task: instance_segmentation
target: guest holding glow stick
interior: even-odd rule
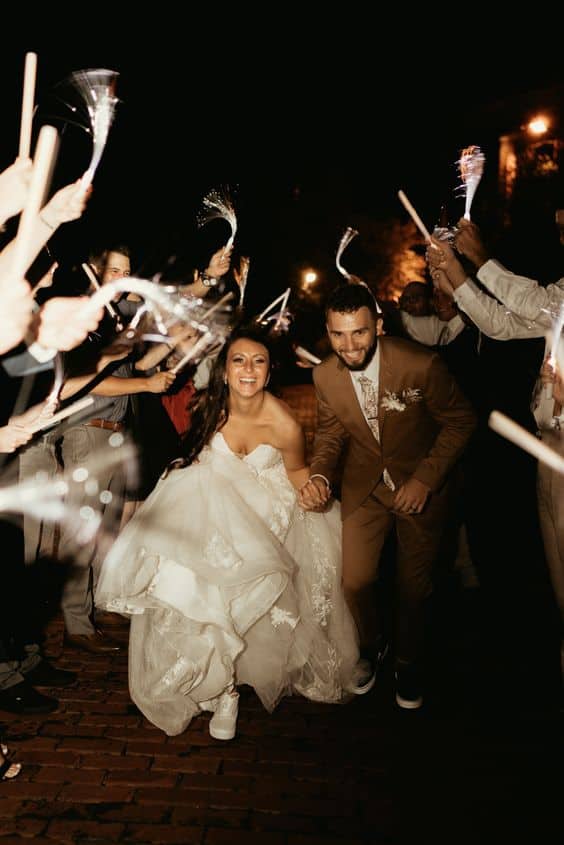
[[[564,300],[564,278],[543,288],[534,280],[514,274],[490,257],[477,226],[463,219],[454,238],[454,247],[477,267],[477,278],[496,298],[490,297],[471,280],[449,244],[437,241],[437,249],[427,250],[427,257],[435,283],[452,293],[457,303],[486,335],[502,340],[547,336],[546,358],[533,394],[532,409],[541,439],[559,454],[564,454],[564,416],[561,405],[553,391],[555,386],[560,396],[559,378],[555,364],[550,361],[549,352],[558,346],[549,333],[551,325],[559,331],[558,320]],[[537,471],[537,498],[540,523],[545,553],[552,585],[560,611],[562,630],[561,665],[564,679],[564,485],[561,476],[553,467],[541,462]],[[561,239],[564,232],[564,215],[559,211],[555,216]]]

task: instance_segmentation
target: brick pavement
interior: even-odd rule
[[[92,656],[62,646],[63,625],[59,615],[49,623],[46,650],[63,668],[79,671],[79,681],[72,688],[56,691],[61,702],[57,711],[46,716],[18,718],[0,713],[9,743],[25,766],[17,779],[0,784],[0,837],[18,835],[39,842],[68,842],[201,843],[205,845],[236,843],[271,845],[326,845],[363,842],[367,824],[376,842],[390,842],[391,803],[387,724],[377,712],[375,696],[362,697],[342,706],[318,705],[296,697],[284,700],[270,716],[249,688],[242,689],[237,737],[231,742],[215,741],[208,733],[209,714],[201,714],[181,736],[169,737],[149,723],[130,701],[127,686],[127,656]],[[127,621],[115,616],[111,628],[116,636],[127,636]]]
[[[372,693],[340,706],[315,704],[297,697],[283,700],[273,714],[266,713],[251,689],[242,688],[237,737],[228,743],[211,739],[207,729],[209,714],[198,716],[182,736],[168,737],[146,721],[127,695],[127,656],[91,656],[62,646],[62,620],[56,613],[47,627],[46,651],[60,666],[80,672],[76,686],[59,692],[59,710],[44,717],[18,718],[0,712],[5,737],[25,766],[17,780],[0,783],[0,844],[30,840],[38,845],[60,843],[180,843],[206,845],[352,845],[400,842],[443,843],[547,841],[554,811],[560,815],[561,792],[560,719],[528,712],[517,715],[513,706],[523,691],[523,681],[502,700],[494,701],[475,666],[471,637],[472,619],[479,615],[466,593],[451,606],[447,638],[443,638],[425,708],[417,713],[403,713],[394,706],[390,665]],[[311,439],[314,423],[310,387],[301,386],[284,391],[286,400],[295,408]],[[128,622],[117,615],[105,619],[116,637],[126,641]]]

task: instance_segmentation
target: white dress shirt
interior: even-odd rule
[[[415,341],[427,346],[447,345],[455,339],[465,328],[465,324],[460,316],[456,315],[448,321],[440,320],[437,315],[421,316],[414,316],[405,311],[400,309],[400,315],[403,327],[410,337]]]

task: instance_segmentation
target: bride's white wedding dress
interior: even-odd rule
[[[337,702],[348,696],[345,690],[354,684],[358,652],[356,631],[341,590],[341,528],[338,504],[334,503],[327,514],[307,513],[298,508],[296,494],[287,477],[280,451],[264,443],[242,458],[231,451],[221,433],[217,433],[192,466],[174,470],[163,479],[119,535],[103,565],[96,592],[97,606],[130,616],[129,679],[131,697],[150,721],[171,735],[182,732],[196,713],[212,709],[234,674],[236,684],[251,684],[267,710],[272,710],[283,695],[298,693],[316,701]]]

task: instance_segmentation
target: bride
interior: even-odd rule
[[[175,462],[117,539],[103,565],[96,592],[96,605],[130,617],[129,681],[131,697],[150,721],[170,735],[180,734],[201,710],[213,711],[208,731],[216,739],[231,739],[235,734],[238,705],[237,685],[251,685],[267,710],[272,711],[282,696],[297,693],[316,701],[340,702],[354,690],[359,656],[356,631],[341,590],[341,528],[337,502],[325,514],[304,512],[297,505],[297,491],[309,479],[303,431],[285,404],[265,389],[270,380],[271,360],[265,333],[253,326],[233,332],[215,363],[208,390],[195,411],[184,458]]]

